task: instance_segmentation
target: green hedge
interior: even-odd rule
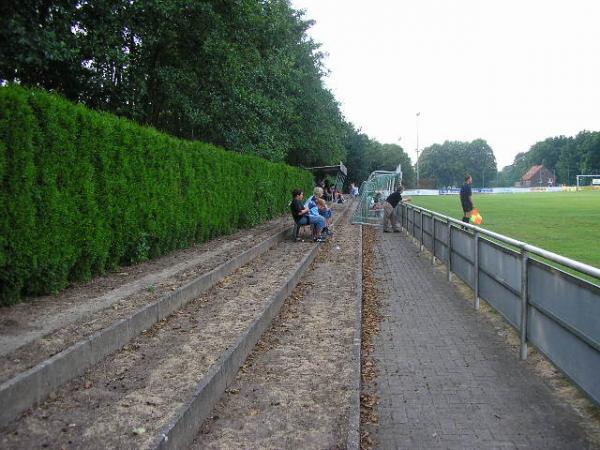
[[[59,291],[73,281],[85,280],[111,269],[140,261],[241,228],[250,227],[287,211],[291,189],[295,187],[310,188],[313,178],[307,171],[249,156],[226,151],[204,143],[183,141],[108,114],[98,113],[42,91],[9,86],[0,88],[0,304],[15,303],[24,295],[36,295]]]

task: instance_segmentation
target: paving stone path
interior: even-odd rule
[[[587,439],[574,410],[559,399],[534,371],[528,362],[522,362],[497,331],[446,279],[445,273],[433,268],[429,258],[419,255],[418,248],[405,234],[378,234],[376,271],[383,297],[381,332],[376,339],[374,356],[378,361],[379,425],[366,427],[374,436],[379,449],[590,449],[599,447]]]

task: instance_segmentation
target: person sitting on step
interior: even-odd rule
[[[313,239],[316,243],[325,241],[321,234],[326,224],[323,216],[310,214],[310,208],[304,206],[303,202],[304,196],[304,192],[299,189],[293,189],[292,194],[293,198],[290,204],[291,213],[297,225],[313,225]]]

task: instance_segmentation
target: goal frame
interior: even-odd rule
[[[580,178],[600,178],[600,174],[580,174],[576,175],[576,191],[579,191],[580,189]]]

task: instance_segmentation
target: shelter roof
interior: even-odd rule
[[[523,181],[526,181],[531,180],[539,176],[539,172],[545,167],[542,165],[533,165],[528,171],[522,178]]]
[[[341,161],[339,165],[324,166],[307,168],[311,171],[316,174],[335,175],[340,171],[343,175],[347,175],[347,169]]]

